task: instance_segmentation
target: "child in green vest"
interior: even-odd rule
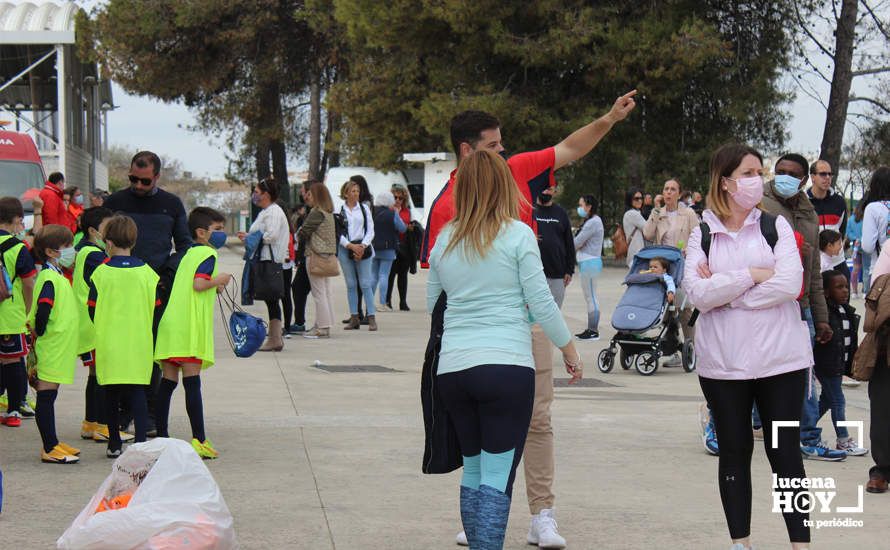
[[[0,301],[0,381],[7,394],[7,410],[0,418],[0,426],[17,427],[21,425],[22,414],[20,410],[27,387],[25,365],[25,357],[30,353],[26,337],[26,320],[31,308],[33,291],[37,272],[31,253],[23,242],[25,231],[23,223],[24,217],[24,210],[20,201],[13,197],[1,197],[0,202],[0,260],[3,266],[3,276],[7,285],[11,285],[8,298]]]
[[[37,358],[36,375],[37,402],[35,414],[43,445],[41,460],[46,463],[69,464],[79,462],[80,450],[57,440],[54,405],[60,384],[72,384],[76,367],[78,332],[78,313],[74,291],[61,270],[73,266],[76,254],[72,245],[74,236],[68,228],[60,225],[45,225],[36,236],[34,243],[35,257],[44,265],[36,280],[37,304],[30,310],[29,321],[34,337],[34,346]]]
[[[95,328],[95,363],[97,382],[104,388],[107,425],[113,428],[120,425],[120,403],[122,398],[129,398],[134,421],[136,442],[146,442],[148,411],[145,388],[150,382],[153,365],[153,346],[152,325],[155,307],[160,303],[157,297],[158,276],[146,263],[130,255],[137,238],[137,226],[129,216],[116,215],[105,222],[104,237],[109,260],[96,268],[91,276],[88,302],[89,314]],[[118,429],[109,429],[107,455],[110,459],[121,455],[122,442]]]
[[[105,417],[105,396],[103,388],[97,383],[95,365],[95,329],[88,312],[89,281],[95,269],[108,260],[105,250],[105,245],[102,235],[107,221],[115,214],[105,207],[92,207],[83,211],[80,217],[80,233],[85,236],[78,243],[75,235],[75,249],[77,253],[75,261],[72,282],[77,304],[79,316],[77,352],[81,359],[83,365],[89,369],[85,393],[85,413],[81,429],[81,437],[99,442],[107,442],[109,437],[107,423]],[[133,440],[133,435],[121,432],[121,439],[125,442]]]
[[[214,365],[213,316],[216,293],[230,282],[231,274],[217,272],[217,249],[224,245],[227,237],[224,229],[225,217],[212,208],[198,207],[189,214],[188,225],[195,244],[184,255],[177,269],[167,305],[159,324],[154,358],[162,364],[163,374],[156,399],[155,419],[159,437],[168,437],[168,421],[170,402],[182,370],[182,381],[186,395],[186,407],[192,430],[192,446],[201,458],[212,459],[220,456],[205,434],[201,390],[200,371]]]

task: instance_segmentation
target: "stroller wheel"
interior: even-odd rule
[[[682,356],[682,364],[685,371],[690,373],[696,370],[696,359],[694,343],[692,339],[688,339],[683,343]]]
[[[649,376],[655,373],[658,367],[658,357],[654,352],[648,351],[644,351],[636,356],[635,363],[635,367],[639,374],[646,376]]]
[[[635,355],[628,353],[623,347],[620,352],[620,363],[623,369],[626,370],[630,369],[634,364]]]
[[[604,349],[598,354],[597,365],[599,370],[603,373],[607,373],[611,371],[614,365],[614,354],[609,351],[609,349]]]

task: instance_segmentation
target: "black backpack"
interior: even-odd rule
[[[759,223],[761,233],[774,252],[778,239],[778,234],[776,226],[777,221],[777,217],[766,212],[762,212]],[[699,227],[701,231],[701,247],[707,259],[708,258],[712,238],[710,228],[706,222],[702,222]]]

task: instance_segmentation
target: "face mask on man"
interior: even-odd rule
[[[544,193],[542,192],[539,196],[539,200],[542,204],[546,205],[551,203],[553,199],[553,195],[548,193]]]
[[[786,199],[792,197],[798,193],[802,179],[799,179],[787,174],[780,174],[775,176],[774,185],[777,194]]]

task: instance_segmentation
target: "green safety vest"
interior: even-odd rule
[[[83,276],[87,256],[94,251],[104,252],[99,247],[92,244],[87,244],[77,252],[73,275],[73,286],[78,312],[79,323],[78,328],[79,334],[77,350],[78,355],[86,353],[95,348],[95,329],[92,321],[89,316],[89,309],[87,304],[89,295],[89,286]]]
[[[24,248],[25,244],[17,244],[4,253],[2,259],[9,276],[13,281],[12,296],[8,299],[0,302],[0,334],[4,335],[21,334],[26,332],[27,313],[24,298],[22,280],[16,274],[16,265],[19,254]],[[1,235],[0,244],[14,237],[10,235]]]
[[[50,268],[44,268],[38,274],[35,286],[35,299],[47,281],[52,285],[54,292],[53,305],[44,334],[36,338],[35,347],[39,380],[60,384],[73,384],[76,367],[78,335],[78,313],[74,292],[68,280],[61,274]],[[34,304],[30,312],[29,319],[32,327],[35,326],[37,304]]]
[[[216,293],[213,288],[200,292],[194,290],[193,283],[198,267],[209,258],[217,259],[217,251],[210,246],[198,245],[190,248],[183,257],[176,272],[168,303],[159,325],[154,359],[158,360],[193,357],[202,360],[202,368],[206,369],[214,364],[213,316]],[[212,275],[216,276],[216,264]]]
[[[153,339],[152,328],[156,299],[158,276],[147,264],[137,267],[118,268],[103,264],[96,268],[90,280],[98,292],[94,316],[97,379],[100,385],[119,384],[149,385],[153,364]]]

